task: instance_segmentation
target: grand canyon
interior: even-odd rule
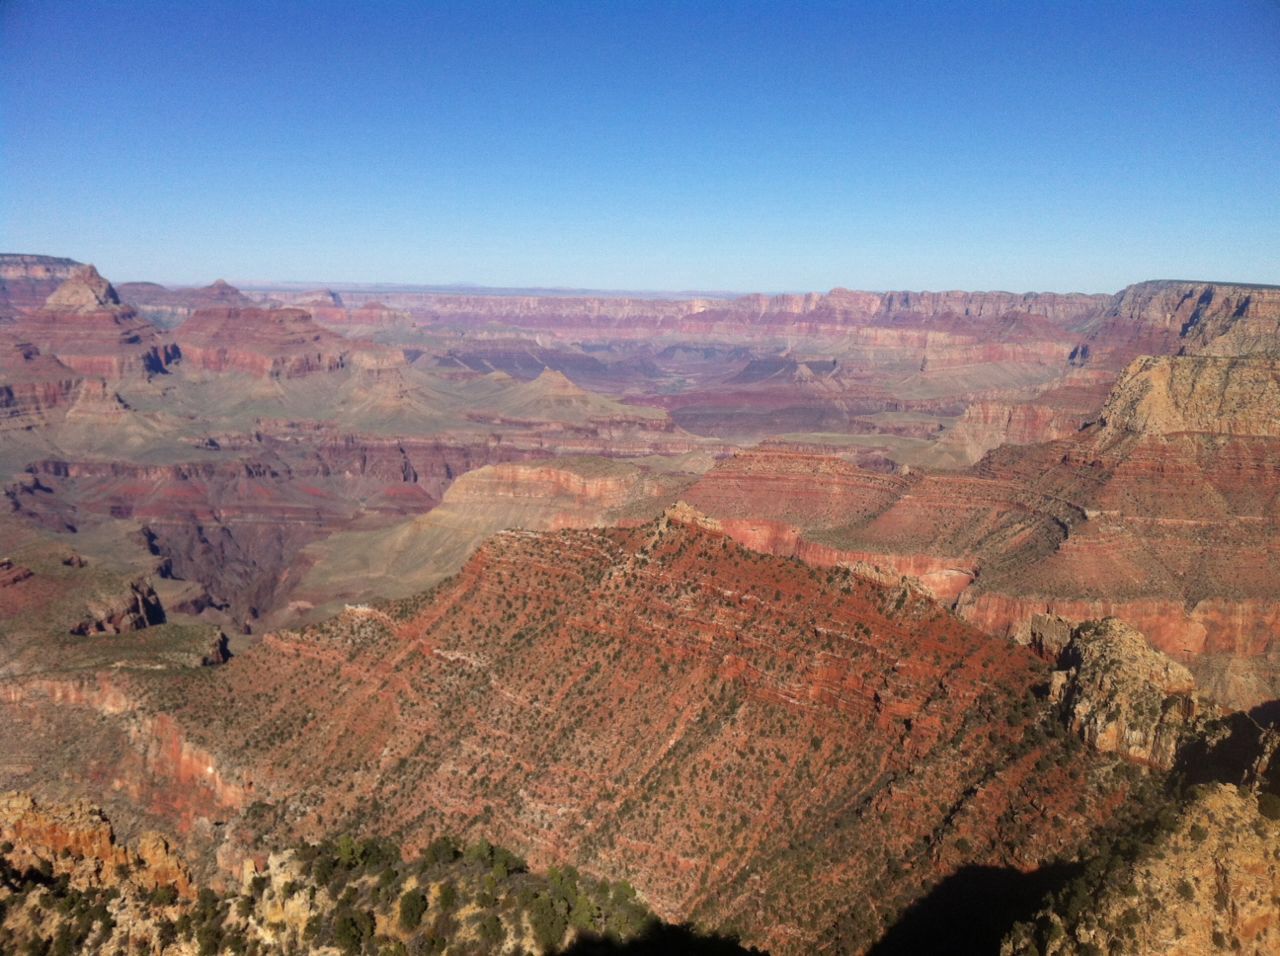
[[[1280,956],[1280,3],[1255,0],[1036,3],[388,0],[0,0],[0,956]]]
[[[535,952],[1008,953],[1278,951],[1280,929],[1280,286],[1143,280],[1111,294],[848,291],[769,296],[639,295],[362,284],[114,284],[93,266],[57,256],[0,255],[0,712],[11,731],[0,738],[1,941],[34,952]]]

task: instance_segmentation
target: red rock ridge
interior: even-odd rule
[[[289,378],[342,369],[350,363],[353,343],[316,325],[309,313],[300,309],[221,308],[199,310],[177,330],[177,338],[185,366],[211,372],[241,371],[258,377]]]
[[[41,309],[21,312],[7,331],[14,337],[52,355],[79,375],[110,379],[160,372],[178,357],[173,345],[130,307],[123,305],[113,287],[91,265],[76,267],[70,275],[48,298]]]
[[[726,531],[748,546],[823,563],[864,561],[918,578],[966,618],[990,633],[1026,640],[1030,618],[1049,611],[1077,621],[1115,615],[1143,631],[1155,646],[1204,676],[1216,667],[1215,660],[1236,660],[1251,677],[1204,681],[1209,692],[1233,707],[1252,707],[1280,692],[1280,668],[1275,664],[1280,605],[1273,583],[1279,570],[1275,467],[1280,448],[1271,436],[1194,433],[1130,433],[1113,410],[1113,424],[1092,428],[1060,443],[996,450],[967,473],[887,477],[818,458],[777,452],[742,454],[715,467],[685,493],[691,503],[721,520]],[[1265,406],[1223,404],[1221,396],[1268,394],[1269,373],[1253,371],[1211,376],[1197,375],[1208,408],[1238,408],[1223,419],[1225,429],[1248,426]],[[1196,400],[1180,401],[1169,412],[1178,426],[1201,419]],[[1115,396],[1144,392],[1141,370],[1116,388]]]
[[[147,282],[123,283],[116,287],[121,299],[135,307],[148,320],[161,327],[172,328],[181,324],[200,309],[221,308],[247,308],[255,306],[255,301],[224,281],[218,280],[205,288],[167,288],[159,284]]]
[[[286,829],[307,836],[346,820],[376,832],[400,832],[412,851],[441,829],[506,841],[540,861],[571,860],[591,872],[626,874],[664,915],[722,925],[728,920],[778,952],[805,952],[839,927],[851,951],[868,945],[895,911],[965,861],[1027,867],[1077,844],[1117,794],[1088,781],[1067,782],[1068,769],[1049,754],[1057,744],[1023,742],[1024,719],[1010,715],[1043,672],[1029,651],[991,641],[908,590],[743,551],[697,516],[678,510],[662,520],[626,530],[502,534],[486,543],[453,581],[388,613],[358,606],[306,633],[276,633],[216,671],[169,708],[183,734],[238,767],[261,800],[303,808]],[[852,888],[876,885],[897,900],[864,925],[855,918]]]
[[[0,254],[0,317],[25,309],[37,309],[81,264],[72,259],[48,256],[15,254]]]

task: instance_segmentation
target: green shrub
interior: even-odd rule
[[[150,893],[150,902],[156,905],[165,906],[172,905],[177,902],[178,894],[176,887],[170,883],[166,885],[158,886]]]
[[[428,908],[428,902],[424,893],[415,889],[407,892],[401,896],[399,906],[399,921],[401,928],[407,931],[412,931],[418,927]]]

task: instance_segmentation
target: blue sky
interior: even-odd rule
[[[1280,282],[1280,5],[1273,0],[1212,2],[654,3],[391,3],[0,0],[0,250],[60,254],[95,262],[111,279],[206,283],[214,278],[493,284],[645,289],[985,288],[1110,291],[1143,278],[1178,277]]]

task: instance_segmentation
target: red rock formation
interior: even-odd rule
[[[83,379],[67,366],[52,356],[43,354],[36,346],[0,333],[0,431],[34,428],[50,424],[73,403],[83,383]]]
[[[108,885],[122,880],[121,872],[144,887],[174,886],[181,896],[194,897],[194,886],[186,865],[173,851],[163,836],[152,831],[142,834],[135,848],[118,843],[112,827],[99,808],[84,800],[64,805],[39,803],[27,793],[10,792],[0,794],[0,839],[15,845],[9,860],[20,867],[38,865],[42,862],[55,863],[65,869],[69,862],[74,877],[82,881],[86,878],[85,868]]]
[[[483,547],[453,582],[388,614],[360,606],[307,633],[274,634],[198,683],[139,705],[150,712],[162,701],[184,735],[266,802],[285,801],[303,815],[262,821],[276,838],[340,828],[402,833],[412,851],[441,829],[507,841],[538,861],[570,860],[592,872],[627,876],[663,914],[718,925],[730,921],[777,952],[803,952],[837,932],[846,950],[859,951],[932,882],[967,862],[1029,867],[1075,846],[1119,795],[1092,777],[1073,782],[1059,743],[1029,737],[1022,696],[1045,675],[1029,651],[993,642],[907,590],[743,551],[687,510],[633,530],[501,535]],[[872,885],[882,905],[869,913],[861,902]]]
[[[365,528],[431,510],[458,474],[492,463],[532,457],[533,451],[486,439],[459,441],[362,438],[322,432],[298,442],[266,435],[225,437],[218,457],[166,465],[142,465],[125,462],[44,460],[32,463],[24,480],[6,490],[18,513],[47,528],[88,527],[95,522],[124,519],[138,522],[153,553],[164,561],[162,573],[202,585],[193,605],[170,609],[198,611],[207,606],[225,609],[238,627],[280,610],[304,569],[293,566],[303,548],[363,518]]]
[[[162,328],[172,328],[181,324],[197,311],[205,309],[252,308],[256,302],[225,281],[218,280],[205,288],[167,288],[159,284],[147,282],[124,283],[116,287],[121,299],[135,307],[148,320]]]
[[[746,296],[735,299],[646,299],[625,297],[481,295],[426,293],[382,294],[383,301],[432,321],[472,325],[494,322],[526,328],[608,332],[618,337],[658,332],[742,335],[787,325],[795,332],[832,331],[911,318],[931,320],[949,317],[987,321],[1011,315],[1042,316],[1058,324],[1078,320],[1105,307],[1108,296],[955,292],[935,293],[874,293],[835,289],[825,295]]]
[[[1031,616],[1048,611],[1079,620],[1115,615],[1143,631],[1155,646],[1193,669],[1209,692],[1231,706],[1251,707],[1280,693],[1277,634],[1280,607],[1273,583],[1280,574],[1275,478],[1280,449],[1274,436],[1275,376],[1274,360],[1189,357],[1137,361],[1114,389],[1100,424],[1059,443],[997,450],[966,474],[916,476],[888,481],[882,475],[846,476],[830,487],[822,477],[840,466],[783,454],[742,455],[714,469],[686,493],[690,501],[724,521],[725,530],[749,545],[825,563],[866,561],[918,577],[941,598],[955,601],[959,613],[990,632],[1025,639]],[[1236,660],[1247,673],[1213,677],[1220,660]]]
[[[1191,736],[1197,719],[1216,709],[1197,698],[1194,680],[1188,670],[1152,648],[1139,632],[1115,619],[1085,623],[1074,630],[1061,655],[1062,670],[1055,671],[1050,681],[1050,700],[1060,706],[1065,725],[1097,751],[1120,754],[1129,761],[1167,771],[1173,767],[1183,744]]]
[[[160,372],[177,357],[173,346],[131,308],[122,304],[114,288],[91,265],[76,268],[39,309],[19,314],[10,328],[11,335],[52,355],[79,375],[111,379]]]
[[[107,634],[113,635],[136,630],[165,622],[165,613],[159,598],[149,582],[142,580],[133,581],[122,593],[100,600],[91,601],[81,622],[72,628],[72,633],[82,636]]]
[[[171,834],[192,839],[192,835],[207,832],[210,822],[244,809],[253,798],[252,785],[229,774],[215,754],[191,740],[167,713],[146,710],[121,673],[106,671],[96,673],[12,678],[0,684],[0,704],[7,708],[6,717],[26,722],[59,759],[43,769],[46,779],[42,786],[52,785],[58,792],[95,792],[98,803],[110,798],[116,807],[129,807],[129,818],[162,824]],[[179,681],[185,673],[209,674],[209,669],[197,667],[176,671]]]
[[[989,451],[1004,444],[1032,444],[1071,437],[1086,424],[1097,419],[1115,378],[1112,374],[1099,370],[1073,370],[1063,380],[1029,399],[1019,400],[997,399],[979,399],[968,405],[961,416],[937,442],[936,459],[943,464],[972,464]]]
[[[1101,411],[1100,420],[1104,427],[1101,440],[1126,434],[1160,436],[1193,433],[1280,438],[1280,357],[1247,356],[1237,357],[1199,355],[1157,358],[1148,356],[1133,361]]]
[[[2,559],[0,563],[0,589],[12,587],[33,576],[31,570],[16,564],[8,559]]]
[[[319,327],[305,310],[297,309],[225,308],[199,310],[179,328],[177,336],[185,367],[214,372],[238,371],[261,377],[292,378],[315,372],[335,371],[350,364],[353,343]]]
[[[1226,355],[1264,351],[1274,354],[1280,345],[1280,287],[1195,282],[1151,281],[1130,286],[1116,295],[1110,306],[1084,324],[1082,345],[1087,348],[1088,362],[1119,370],[1139,355],[1165,355],[1184,349]]]
[[[81,264],[72,259],[37,255],[0,254],[0,318],[22,310],[38,308]]]

